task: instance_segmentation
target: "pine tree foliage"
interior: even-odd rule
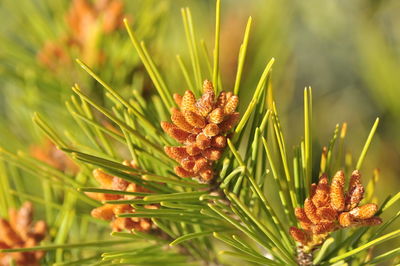
[[[318,177],[323,174],[330,178],[340,169],[348,176],[355,168],[361,172],[364,160],[379,122],[376,120],[355,165],[351,162],[345,143],[347,124],[338,125],[321,154],[313,154],[312,92],[310,87],[304,89],[304,137],[299,137],[299,143],[293,150],[287,147],[273,94],[271,75],[274,59],[267,62],[255,88],[244,88],[241,84],[246,55],[252,20],[248,20],[238,58],[237,73],[233,89],[223,87],[219,67],[220,1],[216,0],[215,39],[212,57],[206,52],[201,56],[202,43],[198,42],[191,13],[188,8],[181,9],[190,58],[187,63],[179,56],[177,66],[182,72],[182,86],[186,86],[199,98],[204,80],[211,80],[216,93],[231,91],[240,98],[244,91],[252,90],[251,102],[239,104],[240,119],[227,138],[227,147],[213,166],[215,177],[210,183],[199,183],[197,179],[181,178],[172,171],[178,164],[165,153],[164,146],[178,146],[177,142],[164,133],[159,122],[166,121],[177,106],[173,98],[174,88],[169,87],[164,78],[168,70],[159,69],[145,42],[140,41],[125,18],[124,23],[129,37],[157,92],[151,99],[144,98],[135,88],[130,98],[126,98],[110,83],[83,61],[76,60],[85,72],[101,85],[107,98],[107,104],[102,104],[88,94],[89,88],[82,88],[76,83],[72,88],[74,94],[66,103],[66,107],[76,123],[75,127],[60,128],[60,124],[50,123],[41,114],[34,114],[33,121],[65,156],[61,160],[72,160],[77,167],[58,169],[23,152],[13,153],[1,148],[1,191],[0,196],[1,216],[8,217],[6,210],[28,200],[42,207],[49,228],[47,237],[38,246],[26,248],[1,249],[0,254],[26,251],[46,251],[43,264],[66,265],[107,265],[111,264],[134,265],[207,265],[238,264],[237,259],[251,265],[344,265],[348,264],[373,265],[400,255],[398,247],[378,255],[372,252],[373,247],[400,236],[400,230],[386,230],[400,216],[385,217],[379,226],[365,226],[338,230],[330,234],[311,250],[305,250],[290,236],[289,227],[300,225],[294,211],[312,194],[311,183],[318,183]],[[129,230],[111,232],[108,222],[90,216],[90,210],[104,205],[130,205],[134,211],[115,213],[116,218],[148,219],[154,226],[149,230]],[[144,189],[132,191],[106,186],[93,177],[93,170]],[[34,196],[22,188],[22,179],[27,177],[39,181],[37,185],[42,187],[43,197]],[[380,201],[376,215],[381,216],[400,199],[400,193]],[[373,199],[377,176],[366,185],[366,203]],[[92,198],[90,192],[117,196],[102,198],[100,202]],[[122,163],[126,159],[135,163],[135,167]],[[316,167],[319,156],[321,167]]]
[[[153,1],[130,1],[116,0],[112,1],[68,0],[54,1],[50,0],[36,1],[24,0],[16,2],[11,0],[4,0],[1,5],[1,15],[11,17],[4,20],[4,25],[0,32],[0,55],[2,62],[0,69],[2,92],[0,113],[1,129],[3,137],[0,143],[7,147],[24,147],[19,143],[10,143],[14,134],[20,142],[38,143],[42,140],[38,137],[31,121],[32,109],[61,119],[66,123],[73,123],[62,104],[70,95],[70,87],[73,82],[78,82],[82,85],[87,85],[87,92],[95,99],[101,101],[105,96],[97,83],[87,75],[76,68],[74,58],[81,58],[106,79],[113,78],[113,82],[123,94],[128,93],[130,86],[142,87],[145,73],[142,69],[138,56],[132,54],[131,45],[123,26],[122,18],[127,17],[130,21],[134,20],[138,36],[153,40],[155,35],[162,33],[164,17],[169,8],[166,2],[155,5]],[[117,72],[105,65],[111,65],[118,66],[124,64]],[[19,107],[16,111],[15,105]]]

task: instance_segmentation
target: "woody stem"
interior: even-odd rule
[[[308,253],[304,251],[303,247],[301,246],[300,245],[297,249],[297,262],[299,266],[312,266],[313,264],[313,251],[308,252]]]

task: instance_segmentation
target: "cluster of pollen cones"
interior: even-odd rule
[[[47,224],[43,221],[39,221],[32,225],[33,208],[32,203],[26,201],[19,210],[11,209],[9,211],[9,220],[0,218],[0,249],[29,248],[37,245],[45,238],[47,230]],[[12,265],[13,260],[17,266],[34,266],[39,265],[39,261],[45,255],[44,251],[32,251],[29,252],[0,253],[0,266],[7,266]]]
[[[213,161],[219,160],[227,143],[227,138],[226,133],[234,127],[239,119],[239,114],[236,110],[239,100],[238,96],[233,95],[232,93],[223,91],[216,97],[212,82],[205,80],[203,86],[203,94],[197,101],[192,91],[187,90],[183,96],[174,93],[174,99],[179,108],[172,108],[171,113],[171,117],[172,123],[166,122],[161,123],[162,128],[166,133],[183,145],[181,146],[165,147],[166,154],[171,158],[177,161],[180,165],[175,167],[175,173],[182,178],[193,177],[198,179],[202,182],[208,183],[213,179],[214,173],[212,166]]]
[[[73,48],[77,48],[84,60],[90,62],[98,63],[103,60],[103,53],[93,53],[94,44],[99,40],[96,34],[100,33],[108,34],[118,29],[122,24],[123,13],[124,5],[122,0],[100,0],[96,1],[80,0],[74,0],[66,16],[66,20],[68,24],[69,31],[57,41],[47,41],[42,49],[38,54],[38,60],[44,65],[53,70],[65,66],[70,60],[68,52],[64,47]]]
[[[364,192],[364,188],[361,182],[361,175],[356,169],[352,174],[349,183],[347,192],[344,191],[345,179],[343,171],[338,171],[334,176],[329,184],[327,175],[322,175],[319,180],[318,184],[312,184],[310,197],[305,200],[304,204],[304,208],[295,208],[295,214],[302,229],[294,227],[290,227],[290,233],[295,240],[311,250],[315,246],[321,244],[325,239],[329,233],[342,228],[353,226],[368,226],[377,225],[382,222],[381,218],[374,216],[378,210],[378,205],[370,203],[360,206],[358,205],[363,198]]]
[[[91,215],[96,218],[111,221],[111,226],[114,231],[120,231],[124,230],[133,231],[150,231],[154,226],[149,218],[137,218],[136,217],[130,218],[116,217],[120,214],[129,213],[134,213],[135,209],[129,204],[105,204],[92,210]],[[129,182],[116,176],[112,176],[99,169],[94,169],[93,174],[94,178],[100,183],[102,188],[107,189],[131,192],[149,193],[150,191],[134,183]],[[102,201],[109,200],[130,200],[140,198],[137,196],[121,195],[101,193],[85,192],[88,196],[96,200]],[[130,167],[136,168],[134,162],[124,161],[123,164]],[[143,207],[150,209],[156,209],[157,205],[146,205]]]

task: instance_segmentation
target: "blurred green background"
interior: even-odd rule
[[[400,76],[400,1],[369,0],[335,1],[252,0],[248,1],[222,0],[221,60],[222,81],[225,89],[232,88],[235,77],[238,52],[248,17],[253,16],[253,24],[244,72],[243,86],[249,88],[248,95],[240,95],[243,106],[247,102],[266,62],[273,56],[276,60],[273,72],[274,92],[289,147],[298,143],[303,132],[303,88],[310,85],[313,89],[314,110],[313,117],[315,142],[314,161],[317,169],[321,147],[328,144],[336,123],[348,122],[348,136],[346,142],[354,157],[358,156],[375,118],[379,116],[381,120],[377,133],[362,169],[365,185],[371,177],[374,168],[380,168],[381,173],[376,192],[380,204],[387,194],[398,193],[400,186]],[[100,102],[104,99],[99,86],[74,62],[74,58],[80,58],[88,64],[105,80],[127,96],[133,88],[140,88],[142,95],[150,96],[154,90],[123,28],[118,24],[112,32],[103,32],[102,15],[107,9],[99,9],[92,25],[93,36],[88,37],[87,47],[75,46],[66,41],[75,31],[68,22],[68,15],[75,1],[33,0],[2,0],[0,4],[0,15],[2,22],[0,33],[0,145],[11,150],[28,150],[33,145],[43,141],[30,120],[34,111],[41,112],[52,121],[66,127],[72,121],[63,104],[69,98],[71,85],[78,83]],[[151,53],[170,86],[179,91],[186,89],[184,80],[179,70],[176,54],[180,54],[188,67],[189,61],[180,8],[186,6],[191,7],[198,40],[204,39],[210,54],[214,43],[214,1],[185,1],[181,0],[147,1],[122,1],[123,7],[117,18],[127,17],[132,23],[140,39],[145,40]],[[50,43],[55,44],[62,52],[52,50],[46,64],[39,57]]]

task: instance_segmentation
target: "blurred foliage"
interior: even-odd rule
[[[370,128],[370,122],[377,116],[381,117],[380,127],[365,163],[364,177],[372,178],[373,169],[378,166],[381,170],[379,184],[376,188],[376,194],[379,199],[399,191],[400,129],[400,77],[397,73],[400,67],[400,2],[395,0],[381,0],[329,1],[257,0],[247,1],[222,1],[221,42],[221,79],[225,88],[232,88],[235,80],[236,62],[248,15],[254,18],[244,71],[243,88],[254,88],[265,62],[273,57],[277,60],[274,67],[272,81],[279,107],[283,130],[291,133],[286,140],[289,148],[301,140],[289,136],[300,136],[304,125],[298,122],[298,115],[303,109],[303,87],[311,85],[314,89],[314,129],[318,138],[314,140],[314,162],[319,163],[318,155],[338,122],[346,122],[350,125],[347,143],[355,158],[359,155],[364,139],[356,136],[365,136]],[[155,91],[137,56],[133,51],[125,30],[119,27],[115,32],[94,34],[89,50],[105,56],[102,60],[94,60],[75,47],[65,47],[66,60],[54,70],[40,63],[38,56],[47,43],[59,43],[72,32],[68,24],[67,15],[74,1],[32,0],[15,1],[3,0],[0,4],[0,14],[3,19],[0,31],[0,144],[13,150],[20,149],[27,151],[31,143],[44,143],[31,121],[33,111],[39,111],[54,122],[71,125],[72,120],[65,110],[64,104],[71,94],[71,86],[77,83],[98,102],[108,105],[99,84],[82,71],[74,59],[80,58],[108,83],[112,84],[123,95],[130,95],[132,88],[138,89],[145,99],[149,99]],[[154,57],[156,64],[162,69],[168,69],[165,79],[175,91],[181,92],[185,89],[182,75],[178,67],[169,67],[173,64],[178,65],[175,55],[180,54],[186,66],[190,68],[189,56],[183,27],[181,21],[180,6],[191,6],[198,41],[204,39],[210,59],[212,55],[213,41],[214,1],[192,1],[186,0],[144,1],[123,1],[125,15],[133,24],[138,37],[145,40]],[[47,186],[39,188],[34,193],[26,189],[41,186],[23,180],[18,169],[7,165],[6,170],[16,177],[14,186],[26,186],[21,192],[40,196]],[[252,95],[252,90],[241,89],[242,102],[249,102]],[[63,197],[61,192],[56,198],[60,204]]]
[[[91,95],[97,99],[102,100],[104,96],[95,81],[82,74],[75,62],[75,58],[80,58],[89,64],[107,80],[111,80],[122,91],[128,92],[135,86],[141,87],[144,80],[143,75],[136,75],[133,81],[133,72],[143,72],[136,56],[130,49],[130,45],[122,28],[122,18],[126,17],[135,23],[139,36],[151,39],[163,30],[161,18],[168,10],[169,6],[167,2],[155,5],[155,1],[98,1],[94,4],[90,1],[77,0],[71,1],[54,1],[50,0],[38,1],[25,0],[16,2],[11,0],[1,1],[0,13],[3,18],[3,26],[0,31],[0,57],[2,62],[0,70],[1,98],[0,118],[3,122],[1,127],[4,134],[9,134],[8,138],[2,138],[1,143],[8,146],[12,144],[12,135],[16,136],[19,141],[25,143],[36,138],[31,120],[33,110],[41,111],[68,124],[68,118],[65,114],[64,102],[69,98],[71,88],[76,81],[91,90]]]

